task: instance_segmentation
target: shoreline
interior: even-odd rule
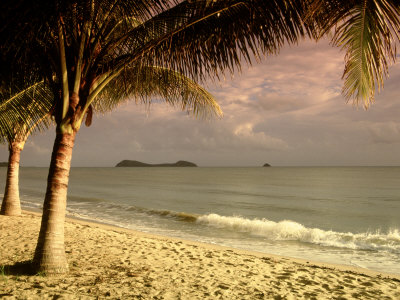
[[[141,232],[109,225],[85,221],[67,217],[65,225],[65,240],[66,252],[70,270],[68,274],[51,277],[44,277],[39,274],[33,275],[16,274],[8,271],[14,264],[32,259],[40,225],[41,213],[24,211],[22,217],[10,217],[0,216],[0,264],[3,268],[3,274],[0,274],[0,295],[6,299],[51,299],[61,297],[65,299],[94,299],[98,298],[117,299],[270,299],[320,299],[343,298],[368,299],[400,299],[400,276],[354,267],[320,263],[209,244]]]
[[[208,243],[192,240],[177,237],[167,236],[159,234],[140,231],[106,223],[100,221],[92,220],[71,216],[70,217],[67,212],[66,222],[81,224],[81,225],[96,226],[103,229],[120,232],[131,233],[140,236],[164,240],[170,240],[178,242],[182,242],[197,246],[202,246],[214,250],[229,250],[245,255],[251,255],[262,258],[264,257],[268,257],[280,260],[288,260],[297,263],[329,269],[337,269],[346,272],[353,272],[367,275],[368,276],[379,276],[387,278],[394,278],[400,280],[400,274],[378,271],[351,265],[330,263],[314,260],[305,259],[256,251],[242,249],[221,245]],[[42,213],[40,211],[34,211],[23,209],[22,213],[27,215],[32,214],[41,217]]]

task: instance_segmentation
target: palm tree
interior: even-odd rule
[[[75,138],[85,117],[89,124],[95,106],[110,105],[115,93],[118,100],[130,97],[147,103],[152,96],[161,94],[169,103],[176,104],[196,115],[202,112],[219,115],[219,107],[214,101],[194,97],[189,93],[171,93],[168,89],[155,93],[142,88],[142,82],[132,82],[134,75],[144,71],[153,80],[157,79],[156,70],[169,69],[197,81],[210,77],[217,78],[221,72],[239,69],[242,62],[250,62],[252,57],[258,59],[264,54],[276,54],[285,43],[295,43],[304,36],[318,37],[334,28],[338,24],[355,24],[356,21],[348,11],[355,9],[361,2],[385,4],[388,12],[398,18],[398,3],[394,0],[197,0],[178,1],[170,0],[87,0],[43,2],[23,0],[19,1],[3,0],[0,12],[5,15],[0,24],[0,39],[3,43],[2,52],[13,53],[13,65],[29,66],[29,71],[43,75],[52,87],[55,98],[54,115],[57,126],[56,135],[50,167],[41,228],[34,259],[39,269],[47,273],[61,273],[67,270],[64,246],[64,222],[69,170]],[[381,18],[383,22],[370,22],[377,32],[373,39],[361,39],[364,50],[376,43],[375,48],[393,46],[385,41],[379,44],[388,34],[379,25],[392,19],[382,12],[381,7],[371,6],[374,18]],[[359,71],[347,65],[345,73],[352,77],[357,72],[379,79],[379,68],[363,68]],[[368,56],[370,66],[379,65],[383,58],[379,54]],[[345,25],[343,31],[338,30],[336,36],[346,35],[355,36],[356,32]],[[351,60],[361,59],[362,55],[353,58],[351,50],[357,48],[355,44],[347,49]],[[370,93],[359,92],[360,97],[370,97]],[[362,89],[364,85],[356,85],[355,91]],[[164,75],[169,80],[171,73]]]
[[[20,154],[24,147],[26,141],[30,134],[36,129],[41,129],[49,125],[48,115],[51,108],[52,98],[51,92],[43,81],[34,84],[21,91],[14,93],[5,87],[0,94],[0,121],[1,127],[0,142],[6,140],[8,143],[9,154],[8,165],[4,197],[2,202],[0,214],[10,216],[16,216],[21,214],[21,210],[19,194],[19,168]]]

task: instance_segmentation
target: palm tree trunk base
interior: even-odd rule
[[[33,264],[34,269],[38,275],[39,274],[49,276],[51,276],[68,273],[69,269],[68,265],[66,260],[64,261],[66,262],[61,265],[60,265],[58,260],[57,263],[53,265],[45,265],[38,263],[34,261]]]
[[[3,211],[3,208],[0,213],[0,215],[9,216],[21,216],[21,211],[20,207],[6,207]]]

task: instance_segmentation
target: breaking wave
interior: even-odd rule
[[[160,210],[148,209],[134,206],[130,206],[127,210],[127,211],[131,211],[143,213],[150,215],[161,217],[166,217],[175,219],[179,221],[190,222],[194,222],[197,220],[198,216],[199,215],[182,212],[178,212],[167,210]]]
[[[349,232],[345,233],[332,231],[328,231],[316,228],[308,228],[299,223],[293,221],[287,220],[276,222],[265,219],[248,219],[241,217],[228,217],[215,214],[211,214],[198,217],[197,222],[201,224],[218,228],[232,230],[246,233],[274,241],[295,241],[320,245],[321,246],[336,247],[363,250],[382,250],[396,253],[400,253],[400,231],[397,229],[393,229],[386,233],[377,232],[353,233]]]
[[[400,254],[400,229],[392,229],[387,232],[373,231],[360,233],[344,232],[338,232],[330,230],[325,230],[317,228],[309,228],[299,223],[293,221],[287,220],[276,222],[266,219],[250,219],[238,216],[223,216],[216,214],[200,215],[169,210],[158,210],[129,205],[111,203],[107,203],[95,198],[81,198],[69,203],[68,214],[76,216],[95,216],[101,211],[101,215],[106,219],[115,219],[111,216],[119,216],[122,218],[131,217],[132,212],[160,218],[166,218],[182,222],[192,223],[204,226],[210,226],[214,228],[244,233],[248,235],[259,237],[271,241],[294,241],[322,246],[352,249],[357,250],[378,250],[387,251]],[[42,203],[31,200],[21,200],[23,207],[37,209],[41,209]],[[95,207],[92,205],[96,203]]]

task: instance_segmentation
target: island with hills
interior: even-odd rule
[[[267,163],[266,163],[262,166],[265,167],[271,167],[271,165]]]
[[[120,162],[114,167],[197,167],[197,165],[191,162],[181,160],[174,163],[150,164],[133,160],[124,160]]]

